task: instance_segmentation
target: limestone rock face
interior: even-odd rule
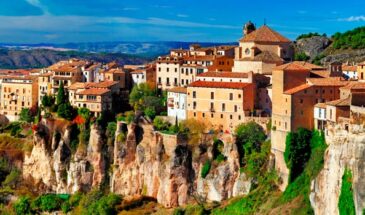
[[[314,36],[310,38],[306,38],[298,40],[295,45],[296,52],[299,53],[303,52],[313,60],[313,59],[327,48],[330,44],[331,43],[329,38],[322,36]]]
[[[40,132],[36,132],[34,136],[34,145],[30,154],[25,156],[23,167],[23,178],[26,180],[31,180],[38,184],[42,184],[42,192],[73,193],[79,191],[88,191],[94,186],[98,186],[104,181],[106,168],[104,155],[102,149],[104,142],[99,128],[95,125],[91,126],[90,140],[85,151],[81,150],[82,147],[79,147],[76,153],[72,154],[70,146],[70,139],[71,127],[67,126],[64,130],[60,129],[55,132],[57,130],[45,122],[41,127],[45,128]],[[46,128],[50,128],[55,130],[49,130]]]
[[[329,132],[326,136],[326,142],[329,146],[325,154],[325,158],[324,169],[321,171],[316,179],[312,181],[310,199],[312,206],[316,214],[338,214],[338,203],[342,182],[342,178],[345,168],[352,170],[353,181],[354,200],[357,214],[362,214],[362,211],[365,206],[365,170],[364,166],[365,162],[365,130],[363,126],[354,125],[350,125],[349,133],[342,127],[338,125],[329,130]]]

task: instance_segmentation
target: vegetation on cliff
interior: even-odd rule
[[[345,169],[342,179],[342,183],[341,190],[339,198],[338,206],[340,215],[354,215],[356,214],[355,209],[355,205],[353,196],[352,183],[352,174],[350,170],[349,169]]]
[[[347,48],[356,49],[361,49],[365,48],[365,27],[360,27],[341,33],[338,32],[333,35],[333,39],[334,41],[332,46],[336,49],[349,49]]]

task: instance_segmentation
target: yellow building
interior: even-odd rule
[[[28,76],[17,77],[9,77],[3,78],[2,82],[1,93],[0,113],[6,116],[10,121],[14,121],[19,119],[19,114],[23,108],[31,108],[36,106],[38,101],[38,81],[36,77]]]
[[[46,95],[51,95],[52,93],[52,73],[43,73],[45,74],[40,74],[38,77],[38,104],[41,104],[42,98]]]
[[[246,116],[248,116],[254,108],[255,92],[255,85],[251,83],[215,82],[209,81],[196,81],[189,85],[187,89],[187,104],[188,119],[194,118],[198,120],[207,122],[212,129],[217,129],[224,132],[233,133],[236,126],[244,121]]]
[[[361,81],[365,81],[365,62],[361,63],[360,62],[357,66],[357,72],[358,80]]]
[[[245,25],[244,30],[244,34],[243,38],[239,42],[239,47],[236,48],[235,53],[235,59],[234,63],[233,72],[252,71],[255,73],[270,75],[272,74],[272,69],[277,66],[282,64],[286,61],[292,60],[294,52],[291,47],[291,41],[265,25],[256,30],[256,27],[250,22]]]

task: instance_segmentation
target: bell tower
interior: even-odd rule
[[[248,21],[244,26],[243,30],[243,34],[244,36],[256,30],[256,28],[254,24],[250,21]]]

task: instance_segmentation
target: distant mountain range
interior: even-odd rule
[[[117,61],[120,65],[131,64],[142,64],[150,61],[154,59],[158,56],[168,54],[170,49],[176,49],[180,48],[187,49],[192,42],[96,42],[94,43],[79,43],[57,44],[0,44],[0,69],[34,68],[46,67],[53,64],[58,61],[70,58],[79,58],[104,62]],[[211,46],[226,45],[231,45],[236,43],[198,43],[204,47]]]
[[[59,51],[64,51],[71,50],[83,52],[102,53],[114,53],[129,54],[136,55],[144,57],[150,57],[154,58],[159,55],[163,55],[168,53],[170,49],[187,48],[194,42],[188,42],[162,41],[160,42],[101,42],[79,43],[55,44],[1,44],[0,42],[0,47],[11,49],[20,50],[41,49],[45,49]],[[237,44],[235,43],[206,43],[198,43],[205,47],[209,46],[228,45]]]

